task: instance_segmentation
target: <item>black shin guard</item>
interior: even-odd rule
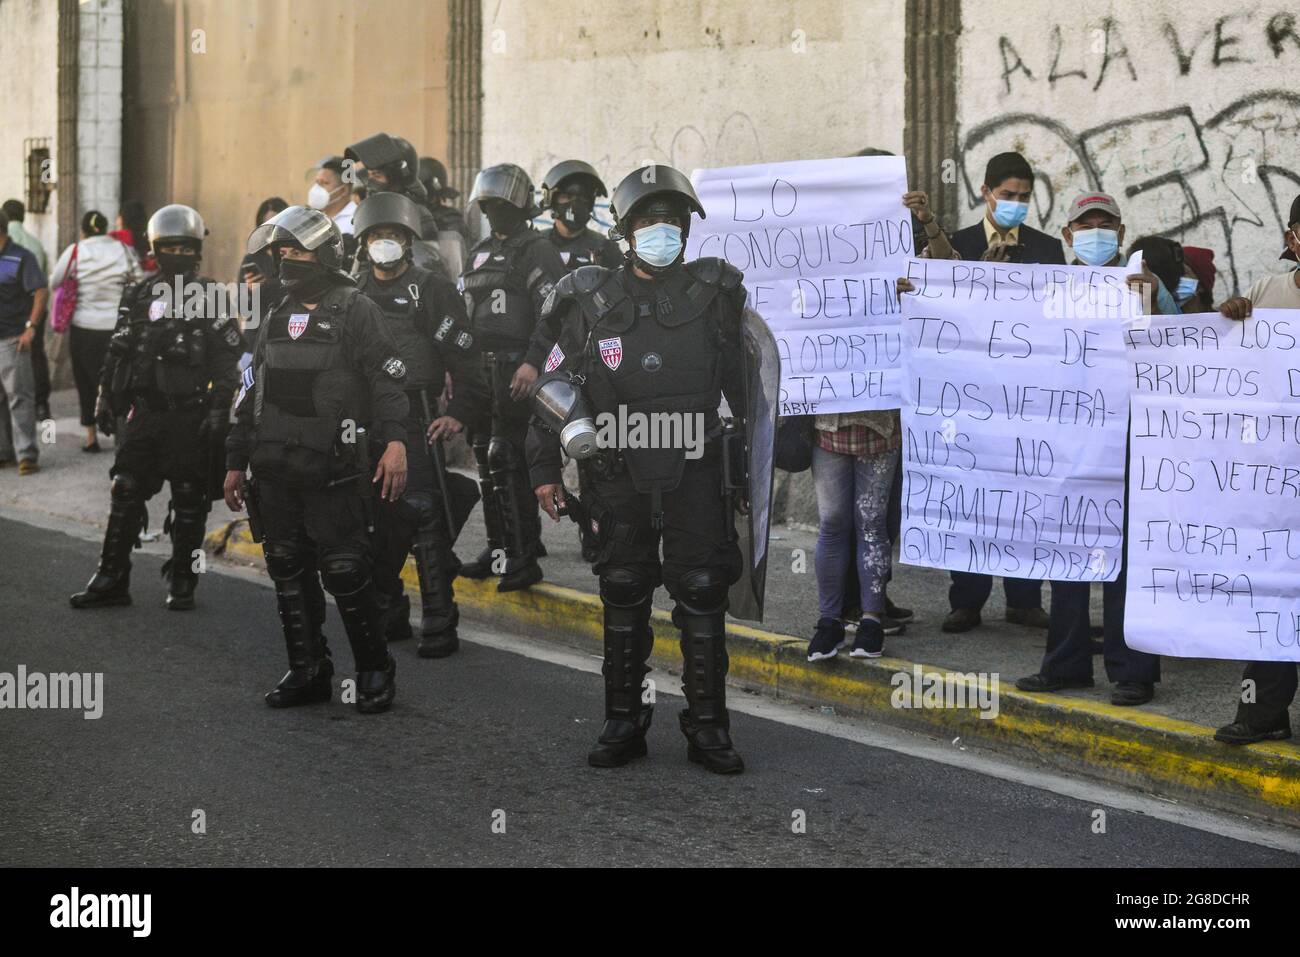
[[[460,576],[472,579],[484,579],[493,573],[492,565],[494,556],[506,548],[502,517],[495,494],[489,459],[489,436],[476,434],[472,446],[479,482],[487,541],[487,545],[475,560],[462,565],[459,571]]]
[[[187,610],[194,607],[194,595],[199,575],[195,569],[196,553],[202,550],[206,521],[210,506],[205,490],[199,483],[177,482],[172,485],[173,498],[169,504],[170,518],[165,531],[169,531],[172,542],[172,557],[163,566],[163,575],[170,581],[166,605],[170,610]]]
[[[440,531],[437,527],[421,527],[412,548],[418,578],[421,600],[421,640],[416,653],[421,657],[438,658],[452,654],[459,648],[457,629],[459,613],[455,602],[451,576],[448,570],[452,563],[449,549],[439,547],[438,542]]]
[[[299,571],[290,578],[275,580],[278,609],[287,650],[289,670],[276,687],[264,697],[270,707],[291,707],[330,700],[333,665],[313,609],[313,584],[318,592],[319,584],[313,568]]]
[[[683,690],[689,705],[679,716],[681,730],[688,740],[688,758],[717,773],[733,773],[743,770],[743,762],[733,747],[729,732],[729,714],[726,707],[726,679],[729,663],[725,642],[726,583],[712,568],[689,572],[683,576],[672,619],[679,629],[683,662]]]
[[[145,516],[144,503],[138,484],[132,476],[120,473],[113,480],[110,513],[97,571],[84,590],[71,596],[70,603],[74,608],[86,608],[112,605],[126,605],[131,603],[129,588],[131,563],[130,552],[136,547]]]
[[[633,569],[617,568],[608,569],[601,580],[601,596],[604,608],[604,658],[602,673],[604,678],[606,719],[596,746],[589,755],[589,764],[600,767],[619,766],[646,753],[645,735],[653,717],[653,704],[645,698],[644,680],[649,670],[647,663],[653,644],[653,633],[650,624],[652,586],[650,582]]]

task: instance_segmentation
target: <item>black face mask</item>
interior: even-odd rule
[[[155,257],[161,272],[167,275],[185,275],[197,270],[201,257],[195,253],[157,253]]]
[[[574,230],[584,229],[592,216],[594,206],[594,202],[582,196],[566,204],[556,204],[554,211],[556,219],[564,222],[566,226]]]
[[[525,216],[523,211],[509,204],[498,204],[485,213],[493,232],[505,235],[512,233],[524,222]]]
[[[281,285],[300,301],[308,301],[312,296],[323,292],[333,284],[333,275],[319,262],[288,259],[281,259],[278,272]]]

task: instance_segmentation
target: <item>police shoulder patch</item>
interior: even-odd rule
[[[554,344],[546,361],[544,369],[545,372],[552,372],[559,368],[565,359],[565,355],[558,342]]]
[[[393,380],[398,381],[406,377],[406,368],[403,362],[397,357],[391,357],[385,361],[382,367],[384,372]]]

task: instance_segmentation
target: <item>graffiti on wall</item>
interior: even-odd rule
[[[1119,116],[1078,132],[1052,117],[1031,113],[1011,113],[970,127],[961,138],[959,155],[970,210],[980,206],[979,188],[988,158],[1007,149],[1022,152],[1036,171],[1035,200],[1030,223],[1054,235],[1059,235],[1066,208],[1076,193],[1097,188],[1115,195],[1121,206],[1128,241],[1146,234],[1164,235],[1185,244],[1213,248],[1220,274],[1216,299],[1244,289],[1258,277],[1276,271],[1289,205],[1300,189],[1300,94],[1280,89],[1244,95],[1209,116],[1190,106]]]

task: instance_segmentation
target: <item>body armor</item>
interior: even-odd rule
[[[482,348],[488,351],[513,348],[524,351],[534,330],[536,318],[530,290],[547,279],[540,268],[534,268],[531,275],[525,275],[522,260],[526,249],[533,243],[547,241],[540,233],[525,229],[502,241],[490,237],[477,244],[471,252],[462,283],[472,330],[479,337]]]
[[[118,326],[110,340],[109,361],[112,365],[110,388],[112,394],[125,400],[122,405],[137,401],[152,409],[195,408],[208,404],[212,373],[210,367],[211,351],[220,344],[209,340],[211,336],[219,336],[230,349],[240,346],[240,332],[228,316],[184,318],[182,304],[171,304],[168,297],[157,295],[153,290],[156,280],[147,280],[132,287],[124,297]],[[212,280],[191,278],[208,288]]]
[[[557,229],[553,228],[544,234],[557,249],[566,267],[571,271],[590,265],[597,265],[612,269],[618,264],[605,261],[612,242],[593,229],[588,228],[574,237],[565,237]]]
[[[255,431],[251,463],[255,472],[271,474],[296,484],[321,486],[344,471],[359,466],[337,443],[341,429],[349,419],[354,425],[368,421],[367,385],[347,363],[341,343],[343,322],[353,298],[360,294],[353,286],[331,288],[313,313],[299,312],[288,298],[269,317],[264,334],[264,353],[253,377],[259,385],[254,410]]]

